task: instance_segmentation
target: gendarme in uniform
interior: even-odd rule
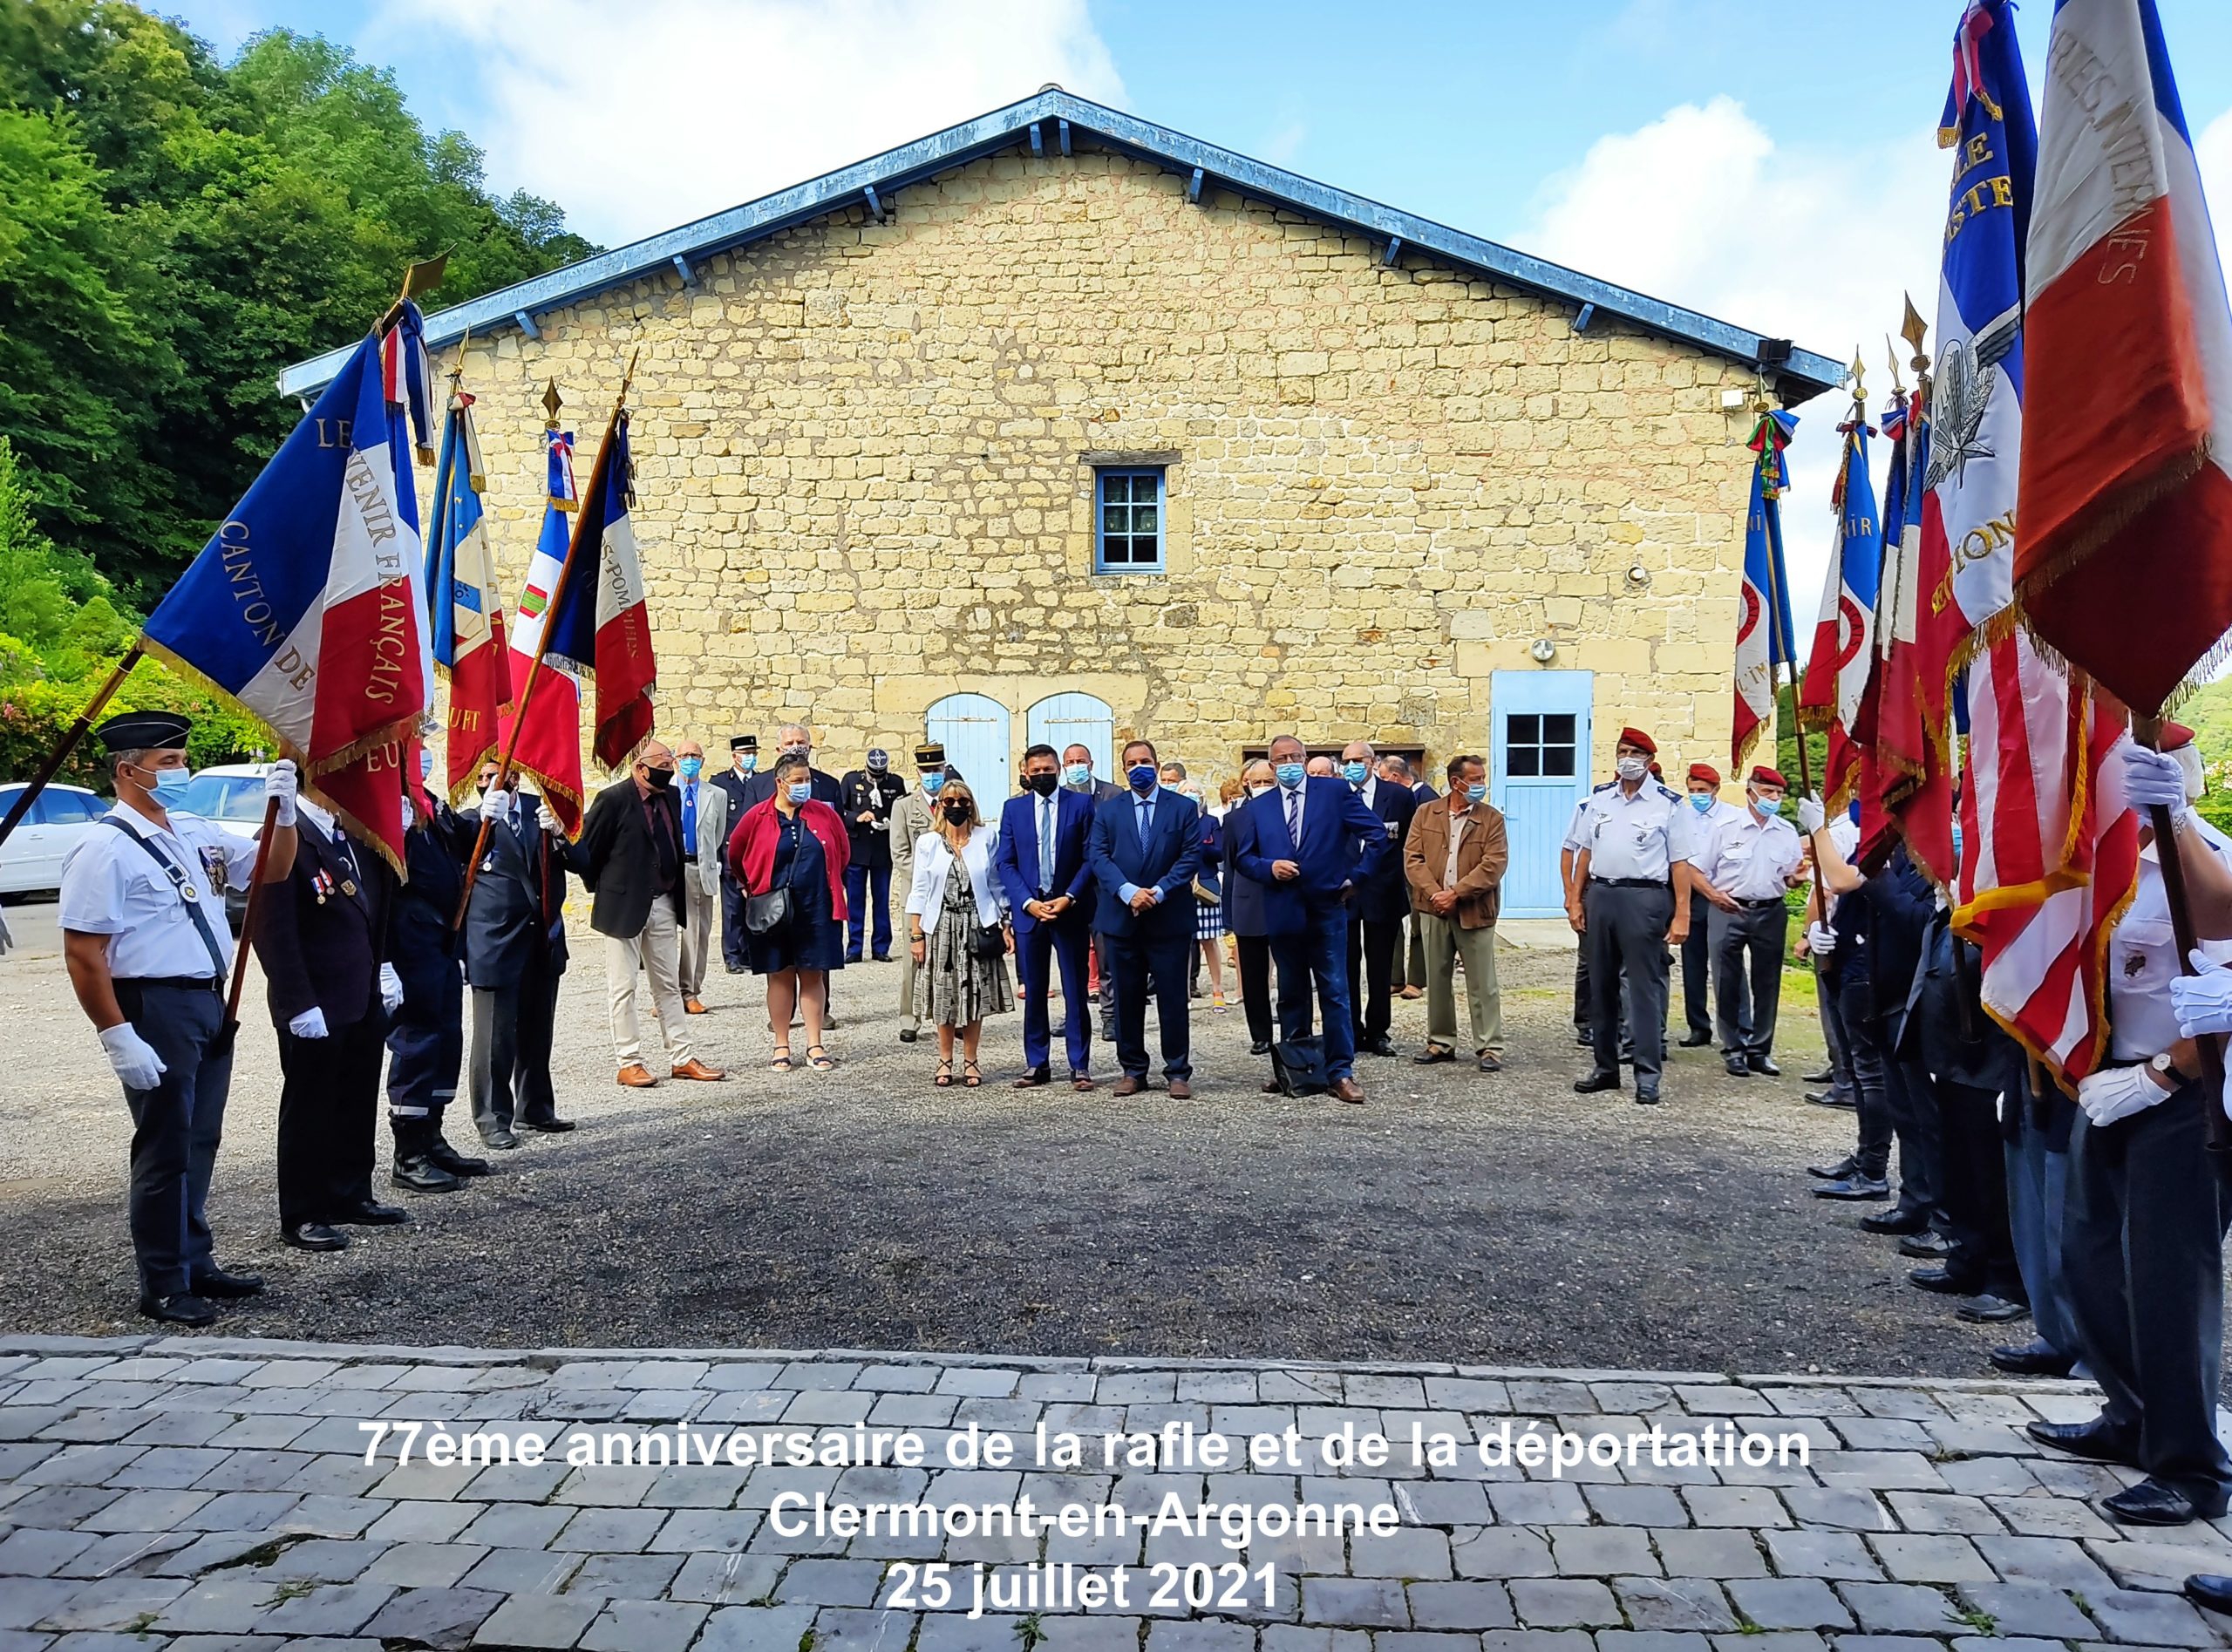
[[[1623,765],[1636,767],[1631,793],[1625,778],[1601,785],[1588,798],[1575,833],[1585,881],[1582,894],[1590,980],[1590,1029],[1595,1070],[1575,1086],[1582,1093],[1617,1088],[1622,985],[1624,977],[1632,1023],[1637,1100],[1657,1101],[1668,994],[1670,932],[1676,918],[1672,867],[1691,859],[1686,800],[1650,775],[1633,753],[1655,754],[1655,744],[1643,732],[1626,728],[1619,738]]]

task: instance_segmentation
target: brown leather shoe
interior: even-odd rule
[[[645,1067],[638,1063],[621,1069],[617,1075],[617,1082],[624,1087],[644,1088],[653,1087],[657,1081]]]
[[[1088,1072],[1075,1070],[1071,1076],[1071,1081],[1073,1091],[1080,1093],[1092,1091],[1096,1087],[1095,1082]]]
[[[1192,1092],[1188,1080],[1181,1078],[1168,1080],[1167,1090],[1167,1096],[1174,1100],[1191,1099]]]
[[[1365,1098],[1364,1092],[1353,1078],[1344,1078],[1335,1082],[1330,1088],[1330,1092],[1337,1100],[1351,1105],[1364,1105]]]
[[[708,1013],[706,1007],[695,996],[685,999],[684,1004],[685,1013],[689,1015],[704,1015]]]
[[[1135,1075],[1126,1074],[1113,1087],[1113,1095],[1120,1098],[1128,1097],[1142,1093],[1147,1087],[1145,1079]]]
[[[712,1068],[694,1058],[672,1068],[671,1076],[677,1079],[704,1081],[724,1081],[727,1075],[722,1071]]]

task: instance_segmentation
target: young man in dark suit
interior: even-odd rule
[[[1407,785],[1392,784],[1378,776],[1374,751],[1369,741],[1351,741],[1343,753],[1343,776],[1378,823],[1382,850],[1362,868],[1350,897],[1346,955],[1354,1046],[1358,1050],[1391,1058],[1398,1053],[1390,1036],[1396,954],[1410,906],[1408,887],[1402,872],[1402,846],[1419,803]]]
[[[1094,880],[1088,856],[1095,806],[1080,792],[1063,788],[1058,754],[1049,744],[1029,747],[1023,756],[1024,792],[1006,801],[999,820],[992,865],[1008,895],[1024,996],[1023,1037],[1027,1073],[1015,1083],[1020,1089],[1050,1083],[1050,1001],[1052,974],[1058,960],[1065,1003],[1065,1035],[1072,1087],[1081,1093],[1094,1088],[1089,1070],[1092,1030],[1087,988]]]
[[[890,819],[894,808],[909,790],[903,779],[891,772],[888,752],[880,747],[868,750],[863,767],[842,776],[840,812],[847,823],[851,853],[845,873],[848,915],[847,963],[861,962],[864,949],[878,963],[890,961],[893,866]]]
[[[253,943],[266,977],[283,1075],[277,1132],[276,1175],[282,1237],[290,1247],[316,1252],[343,1249],[351,1242],[341,1226],[404,1223],[407,1212],[375,1202],[372,1184],[383,1046],[391,1016],[404,999],[401,980],[386,961],[395,877],[377,853],[353,846],[331,815],[304,800],[294,867],[261,909]]]
[[[561,1133],[575,1127],[556,1115],[549,1068],[558,989],[569,957],[562,911],[568,891],[562,841],[548,805],[531,794],[492,790],[498,771],[492,763],[481,772],[482,793],[477,806],[459,813],[476,830],[482,817],[490,820],[490,833],[470,896],[463,934],[466,978],[473,994],[473,1030],[467,1092],[476,1126],[486,1146],[502,1152],[518,1148],[514,1125],[541,1133]]]
[[[1090,856],[1099,888],[1094,928],[1102,935],[1117,996],[1118,1055],[1125,1073],[1113,1092],[1122,1098],[1147,1089],[1148,1058],[1145,1043],[1145,1003],[1150,979],[1154,986],[1167,1091],[1174,1100],[1191,1098],[1187,969],[1194,947],[1195,905],[1191,885],[1202,853],[1198,806],[1181,795],[1160,788],[1156,751],[1149,741],[1133,741],[1126,746],[1122,759],[1128,791],[1099,805],[1092,826]]]
[[[1332,1094],[1342,1102],[1360,1105],[1365,1095],[1353,1078],[1354,1027],[1346,940],[1350,921],[1344,898],[1375,872],[1388,851],[1386,825],[1345,778],[1307,776],[1306,749],[1296,736],[1281,735],[1269,748],[1277,786],[1247,804],[1249,841],[1235,860],[1239,870],[1264,887],[1265,922],[1277,972],[1277,1002],[1282,1038],[1292,1042],[1310,1037],[1311,987],[1317,997],[1328,1082]]]
[[[731,738],[732,765],[730,771],[712,778],[711,784],[725,792],[727,801],[724,819],[732,828],[751,805],[758,766],[757,735],[744,733]],[[748,969],[743,894],[727,871],[725,852],[716,857],[720,866],[721,911],[720,954],[728,974],[742,974]]]

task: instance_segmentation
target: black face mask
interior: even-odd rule
[[[675,775],[675,770],[662,768],[649,768],[647,772],[647,778],[654,791],[664,791],[670,785]]]
[[[967,801],[956,801],[945,804],[942,807],[942,812],[946,820],[956,825],[964,824],[970,819],[972,812],[971,806]]]
[[[1031,790],[1041,797],[1051,797],[1060,786],[1060,778],[1059,773],[1038,773],[1026,777],[1026,784]]]

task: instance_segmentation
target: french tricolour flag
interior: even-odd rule
[[[570,837],[580,833],[585,801],[579,726],[580,685],[568,667],[549,657],[536,670],[535,661],[567,563],[571,533],[568,515],[575,505],[571,461],[573,435],[553,429],[545,433],[548,477],[545,517],[509,631],[510,675],[515,696],[525,700],[514,743],[512,710],[500,716],[500,734],[507,749],[514,750],[515,766],[531,777]]]
[[[1801,726],[1827,731],[1827,758],[1821,790],[1832,813],[1844,807],[1859,783],[1861,752],[1855,732],[1861,726],[1862,697],[1874,664],[1875,619],[1883,561],[1883,528],[1868,468],[1868,425],[1859,410],[1843,428],[1847,445],[1833,497],[1838,527],[1811,651],[1797,701]]]
[[[453,803],[466,799],[482,765],[497,748],[500,717],[512,707],[512,683],[504,615],[481,498],[485,477],[472,414],[473,398],[459,391],[452,396],[435,479],[435,523],[428,545],[426,585],[434,661],[449,683],[446,788]]]
[[[2033,634],[2139,710],[2154,711],[2217,656],[2232,615],[2232,316],[2193,147],[2153,0],[2060,0],[2048,51],[2037,194],[2028,255],[2029,428],[2022,457],[2018,585]]]
[[[626,413],[622,411],[609,428],[581,503],[582,520],[573,552],[574,564],[551,622],[547,657],[595,682],[594,754],[609,769],[618,769],[651,731],[657,671],[640,555],[629,518],[633,472]]]

